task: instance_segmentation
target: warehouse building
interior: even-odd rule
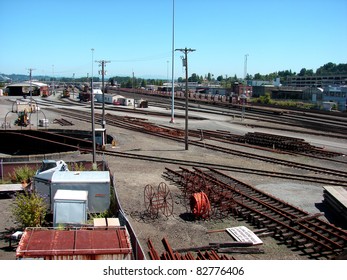
[[[30,96],[30,90],[32,96],[40,96],[38,95],[44,96],[48,96],[49,94],[49,88],[47,84],[41,83],[36,81],[32,81],[31,84],[28,80],[24,82],[14,83],[6,86],[4,94],[8,95],[9,96]]]

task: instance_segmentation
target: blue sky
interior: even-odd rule
[[[26,74],[29,68],[35,68],[33,75],[53,75],[71,77],[74,72],[76,77],[91,75],[93,60],[110,60],[106,67],[108,76],[124,75],[131,76],[133,71],[136,77],[164,77],[171,76],[172,20],[172,0],[68,0],[51,1],[37,0],[0,0],[1,22],[0,73],[11,74]],[[251,0],[175,0],[175,48],[192,48],[197,50],[189,55],[189,73],[223,75],[244,77],[244,56],[248,53],[247,72],[252,75],[256,73],[265,74],[286,69],[299,72],[302,67],[315,70],[327,62],[340,63],[347,63],[347,0],[265,0],[261,1]],[[180,58],[183,53],[175,52],[175,78],[185,75]],[[94,76],[98,76],[99,65],[94,62],[93,69]],[[92,60],[92,48],[95,48]]]

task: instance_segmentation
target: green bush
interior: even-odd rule
[[[259,99],[260,103],[265,104],[270,104],[271,100],[271,97],[269,93],[267,93],[264,95],[259,97]]]
[[[47,213],[47,205],[43,197],[36,193],[32,193],[24,192],[17,195],[13,204],[12,209],[12,213],[16,221],[24,227],[38,227],[42,225],[45,217]]]
[[[78,171],[86,171],[86,168],[82,162],[79,163],[79,164],[75,162],[74,163],[70,163],[68,164],[68,168],[69,170]]]
[[[35,175],[35,169],[31,168],[26,165],[21,167],[15,168],[13,172],[9,174],[9,178],[10,177],[12,182],[15,183],[29,183],[31,178]]]

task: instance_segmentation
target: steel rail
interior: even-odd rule
[[[244,193],[244,192],[240,190],[240,185],[254,193],[260,194],[262,198],[258,203],[270,208],[274,208],[276,211],[280,211],[285,216],[292,222],[299,219],[307,217],[309,213],[298,208],[271,195],[265,193],[253,187],[227,175],[220,172],[216,170],[210,169],[212,171],[216,174],[223,176],[237,183],[239,189],[234,191]],[[299,225],[305,227],[304,223],[308,224],[328,233],[336,238],[343,239],[347,244],[347,233],[343,230],[334,226],[333,225],[322,220],[317,218],[315,218],[309,221],[297,222],[294,223]],[[270,198],[273,202],[281,205],[282,209],[272,205],[264,200]],[[226,184],[225,187],[231,189],[230,185],[231,184]],[[319,222],[319,225],[317,225],[311,221]],[[288,208],[289,206],[290,210],[283,210],[283,208]],[[255,197],[245,194],[245,195],[253,198]],[[308,232],[312,229],[307,228]],[[206,174],[209,176],[213,178],[210,174]],[[323,236],[320,238],[325,239],[325,237]],[[216,182],[220,182],[218,178]],[[328,226],[331,230],[327,229]],[[258,198],[254,199],[258,201]],[[295,213],[291,212],[295,210]]]
[[[347,241],[347,233],[344,231],[332,225],[317,219],[318,221],[323,223],[325,227],[323,227],[311,222],[306,225],[299,223],[295,223],[292,227],[292,221],[302,217],[302,214],[306,217],[309,213],[292,206],[288,203],[284,203],[280,200],[265,193],[264,198],[254,197],[248,194],[245,194],[242,190],[233,188],[228,184],[221,182],[212,175],[202,171],[196,170],[203,176],[213,184],[218,184],[219,186],[223,186],[230,191],[237,192],[239,196],[233,196],[233,202],[239,205],[243,210],[238,210],[239,215],[247,218],[252,217],[250,222],[259,221],[264,218],[271,223],[271,226],[266,226],[264,221],[260,222],[265,227],[279,235],[286,240],[294,240],[293,234],[305,239],[297,244],[295,245],[299,247],[305,243],[305,247],[314,247],[315,252],[323,255],[327,253],[321,250],[323,248],[326,250],[337,253],[344,248]],[[283,207],[289,208],[299,212],[299,216],[293,213],[288,210],[284,210]],[[278,203],[278,205],[269,204],[266,200],[269,196],[274,203]],[[174,176],[182,176],[183,172],[180,173],[173,171]],[[184,181],[175,179],[176,183],[184,184]],[[171,172],[172,171],[166,167],[167,172]],[[239,185],[241,181],[235,180]],[[254,188],[244,184],[253,190]],[[254,213],[256,215],[251,215],[250,213]],[[341,241],[333,241],[337,239]],[[257,194],[260,191],[256,190]],[[230,177],[229,179],[235,179]],[[332,255],[333,253],[328,254]]]

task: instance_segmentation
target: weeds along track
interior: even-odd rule
[[[245,220],[258,228],[263,229],[282,243],[295,250],[299,250],[310,258],[317,259],[329,259],[334,258],[343,252],[347,249],[347,232],[319,218],[319,214],[311,214],[288,203],[225,174],[221,172],[211,168],[204,170],[198,168],[188,169],[181,167],[178,171],[167,168],[162,176],[167,180],[177,185],[182,191],[183,195],[189,204],[189,199],[194,193],[203,192],[207,195],[211,206],[210,219],[221,218],[231,215]]]

